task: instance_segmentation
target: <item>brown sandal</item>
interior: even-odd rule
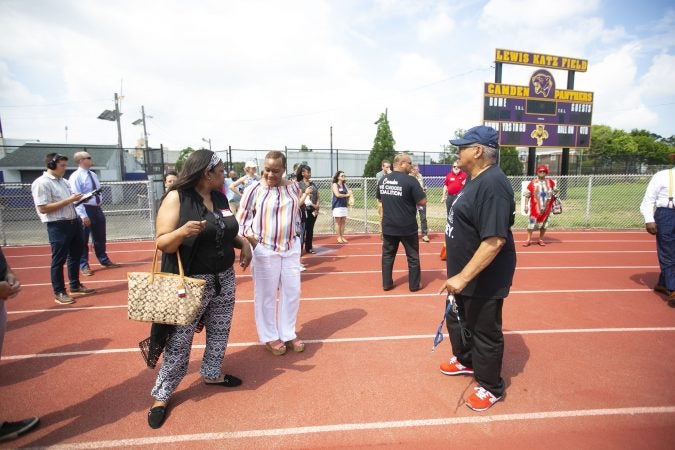
[[[268,350],[274,355],[276,356],[280,356],[285,354],[287,349],[286,345],[281,341],[280,340],[276,340],[276,341],[267,342],[265,345]]]
[[[301,339],[297,338],[286,342],[286,346],[292,350],[297,353],[303,352],[305,348],[305,344]]]

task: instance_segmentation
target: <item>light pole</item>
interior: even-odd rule
[[[122,140],[120,119],[121,113],[119,109],[119,98],[117,93],[115,93],[114,98],[115,110],[113,111],[105,109],[98,117],[98,119],[110,121],[116,121],[117,125],[118,137],[118,144],[120,163],[120,179],[123,180],[124,174],[124,160]]]
[[[147,135],[146,118],[152,118],[152,116],[146,116],[144,111],[144,107],[142,104],[141,110],[142,114],[142,118],[131,123],[134,125],[138,125],[143,124],[144,142],[144,163],[147,174],[148,171],[148,165],[151,163],[150,158],[148,140]]]
[[[202,141],[209,144],[209,150],[212,151],[211,140],[210,138],[206,139],[208,138],[202,138]]]

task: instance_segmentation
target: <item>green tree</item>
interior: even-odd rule
[[[302,144],[299,151],[302,152],[312,152],[312,149],[308,148],[306,145]]]
[[[454,145],[450,144],[446,144],[442,146],[443,150],[440,156],[438,163],[441,164],[452,164],[458,157],[457,153],[458,147]],[[459,139],[465,134],[466,130],[459,128],[454,131],[454,138]]]
[[[393,162],[396,152],[394,148],[395,142],[389,124],[386,110],[380,117],[376,123],[378,127],[372,150],[369,154],[367,162],[365,166],[363,176],[366,177],[374,177],[380,171],[382,159],[387,159]]]
[[[515,147],[505,146],[500,148],[500,162],[499,164],[503,172],[508,176],[523,176],[523,165],[519,158],[518,152]]]
[[[182,166],[184,162],[194,150],[193,148],[189,147],[182,149],[177,159],[176,164],[176,171],[180,173]]]

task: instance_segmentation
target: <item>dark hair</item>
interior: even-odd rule
[[[168,171],[164,176],[164,181],[166,181],[167,177],[172,175],[178,177],[178,173],[176,171],[172,170],[173,171]]]
[[[302,174],[302,172],[306,170],[306,171],[311,172],[311,167],[308,165],[304,164],[300,164],[297,168],[295,174],[295,178],[298,182],[303,180],[304,178]]]
[[[195,187],[203,175],[205,170],[208,168],[214,154],[214,152],[206,149],[201,149],[190,153],[183,165],[177,180],[169,187],[161,198],[160,203],[171,190],[183,190]],[[213,171],[216,168],[214,167],[209,171]]]
[[[282,159],[282,166],[286,169],[287,160],[286,159],[286,155],[282,152],[274,150],[275,151],[269,151],[265,156],[265,160],[268,159]]]
[[[338,170],[333,177],[332,181],[334,182],[332,183],[337,183],[339,179],[340,174],[345,172],[341,170]]]
[[[45,163],[47,168],[52,170],[56,169],[57,163],[60,161],[64,161],[62,160],[68,161],[68,157],[60,154],[58,153],[50,153],[45,156]]]

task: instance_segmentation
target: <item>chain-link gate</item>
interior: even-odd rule
[[[651,175],[593,175],[581,176],[552,177],[560,188],[564,213],[552,217],[549,222],[550,229],[631,229],[642,228],[644,224],[639,208]],[[103,209],[106,216],[108,240],[153,239],[155,232],[155,200],[150,181],[138,182],[103,182]],[[3,245],[43,244],[47,242],[46,228],[38,218],[28,184],[0,184],[0,237]],[[369,233],[380,233],[380,227],[376,196],[376,178],[347,178],[347,184],[354,196],[354,206],[350,207],[345,231],[350,234]],[[425,177],[427,192],[427,219],[430,232],[440,232],[445,229],[446,217],[445,205],[442,201],[443,177]],[[336,232],[331,210],[332,190],[332,178],[315,178],[314,182],[318,188],[321,206],[315,226],[315,234],[332,234]],[[527,225],[527,217],[522,210],[522,191],[531,177],[509,177],[515,193],[517,210],[514,230],[524,230]]]

